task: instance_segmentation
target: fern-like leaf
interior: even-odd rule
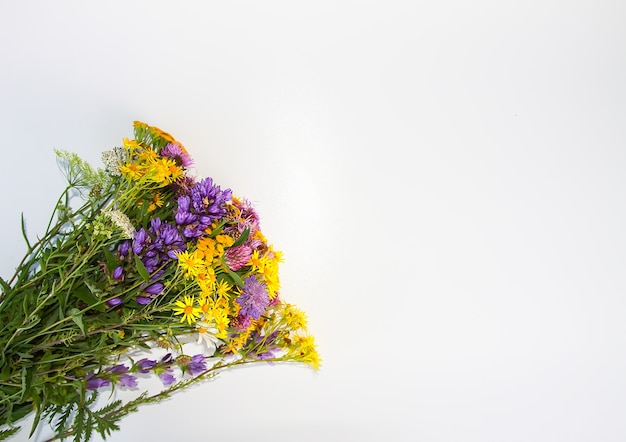
[[[0,440],[5,440],[7,439],[16,433],[20,428],[21,427],[15,427],[5,430],[0,430]]]

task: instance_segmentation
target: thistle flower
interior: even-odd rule
[[[161,150],[160,154],[165,157],[173,158],[179,166],[190,167],[193,163],[192,159],[189,155],[185,148],[180,145],[176,143],[169,143]]]

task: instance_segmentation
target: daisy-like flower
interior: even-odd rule
[[[185,321],[189,324],[196,321],[199,316],[201,312],[201,308],[195,305],[195,301],[193,296],[184,296],[182,301],[180,300],[175,302],[174,314],[179,315],[183,315],[180,320],[181,323]]]
[[[205,270],[205,263],[203,259],[203,254],[197,251],[191,252],[185,251],[178,254],[177,257],[178,261],[178,265],[185,274],[185,278],[191,278],[196,277]]]
[[[215,291],[218,297],[225,297],[229,291],[230,291],[231,287],[225,280],[221,280],[218,284]]]
[[[213,355],[217,347],[223,344],[221,340],[216,337],[220,332],[213,323],[205,322],[198,322],[196,323],[198,335],[197,344],[204,342],[207,348],[206,355],[209,357]]]

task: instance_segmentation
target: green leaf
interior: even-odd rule
[[[15,427],[5,430],[0,430],[0,440],[5,440],[7,439],[16,433],[20,428],[21,427]]]
[[[32,249],[32,247],[28,239],[26,231],[26,227],[24,215],[25,214],[21,213],[21,229],[22,235],[27,245],[29,253]]]
[[[233,244],[231,247],[237,247],[244,243],[247,239],[249,235],[249,229],[247,226],[244,230]]]
[[[108,272],[111,273],[114,271],[118,264],[112,252],[106,247],[104,247],[103,250],[106,260],[106,267]]]
[[[136,255],[134,255],[135,262],[138,272],[142,278],[146,281],[149,281],[150,277],[150,275],[140,258]]]
[[[242,287],[244,286],[244,283],[240,276],[238,274],[231,270],[227,270],[229,275],[237,286]]]
[[[80,310],[76,309],[78,308],[73,308],[68,311],[69,316],[70,315],[71,315],[71,319],[76,323],[84,335],[86,334],[86,333],[82,317],[82,314],[80,314]]]
[[[89,307],[94,308],[101,311],[105,310],[104,306],[96,296],[94,296],[92,289],[88,286],[86,282],[84,282],[74,290],[73,293],[76,297],[86,303]]]
[[[235,284],[232,278],[227,274],[223,273],[220,273],[216,275],[217,281],[220,282],[224,281],[225,282],[229,285],[232,286]]]
[[[2,288],[2,290],[5,295],[9,293],[11,291],[11,287],[9,285],[5,280],[0,277],[0,285]]]
[[[11,373],[11,370],[9,365],[7,364],[5,364],[0,372],[0,380],[7,380],[9,377]]]
[[[22,366],[20,403],[29,396],[29,392],[32,382],[32,378],[33,374],[32,370],[29,370],[27,365]],[[29,406],[29,410],[24,414],[24,416],[31,411]],[[13,415],[17,414],[14,410]],[[19,409],[16,411],[19,413]]]
[[[17,352],[17,353],[21,358],[25,359],[29,359],[33,358],[33,355],[21,352]]]
[[[223,228],[226,223],[226,221],[223,221],[219,223],[215,229],[213,229],[209,235],[210,238],[214,238],[222,232]]]
[[[29,436],[29,438],[31,438],[39,424],[40,420],[42,414],[41,401],[40,397],[36,394],[33,397],[33,402],[35,406],[36,412],[31,429]]]

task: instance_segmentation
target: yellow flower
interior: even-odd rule
[[[216,279],[215,270],[211,267],[205,267],[204,272],[200,273],[196,277],[196,281],[198,285],[202,291],[204,296],[209,296],[212,294],[215,287]]]
[[[130,149],[131,151],[139,147],[139,145],[136,140],[129,140],[128,138],[124,138],[122,139],[124,147]]]
[[[262,243],[267,244],[267,240],[263,233],[260,230],[256,230],[253,236],[253,238],[261,241]]]
[[[145,173],[145,167],[138,164],[133,163],[129,163],[120,166],[120,172],[125,175],[128,179],[132,180],[136,180],[142,177]]]
[[[321,359],[316,349],[313,336],[307,335],[305,336],[295,336],[293,342],[290,353],[298,360],[312,366],[316,370],[320,369]]]
[[[178,167],[173,159],[169,158],[160,158],[152,163],[150,167],[150,179],[157,183],[166,184],[173,182],[182,175],[182,170]]]
[[[302,329],[306,331],[307,322],[305,313],[298,308],[293,305],[289,304],[284,304],[282,315],[285,320],[287,327],[294,331]]]
[[[178,253],[178,265],[185,274],[185,277],[188,278],[196,277],[205,270],[205,266],[202,257],[201,253],[197,251],[191,252],[186,251]]]
[[[195,322],[200,314],[201,309],[195,305],[195,301],[193,296],[184,296],[182,301],[180,300],[176,301],[175,304],[176,307],[173,310],[176,315],[182,314],[183,315],[180,320],[180,322],[184,322],[186,320],[188,324]]]
[[[264,265],[264,263],[262,259],[259,254],[259,250],[254,250],[252,254],[248,263],[252,268],[252,270],[253,270],[257,271],[262,269]]]
[[[197,245],[197,249],[203,253],[205,260],[208,266],[212,261],[216,253],[215,247],[216,243],[214,239],[206,237],[198,239]]]
[[[218,284],[216,289],[216,293],[218,297],[225,298],[227,294],[231,288],[231,286],[223,280],[221,280]]]
[[[231,236],[227,235],[217,235],[216,238],[217,242],[225,247],[230,247],[234,243],[234,239]]]
[[[202,312],[204,320],[208,320],[211,316],[212,310],[214,306],[214,302],[213,301],[210,297],[206,297],[202,296],[199,302],[199,307],[201,312]]]
[[[148,149],[143,149],[138,153],[138,157],[146,162],[150,163],[156,161],[158,158],[158,154],[152,149],[146,148]]]

